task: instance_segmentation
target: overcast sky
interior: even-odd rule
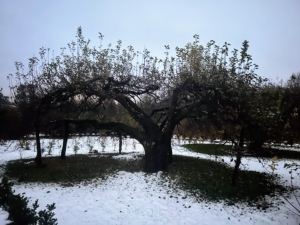
[[[84,0],[0,0],[0,84],[4,90],[4,94],[9,95],[7,75],[16,72],[14,62],[19,61],[27,66],[29,57],[38,56],[39,48],[43,47],[53,49],[56,55],[60,53],[60,47],[66,47],[68,43],[75,39],[77,28],[82,27],[84,36],[92,41],[92,45],[99,45],[98,32],[104,34],[103,46],[111,43],[115,46],[117,40],[123,40],[124,47],[131,45],[137,50],[141,51],[146,47],[154,56],[163,57],[164,45],[169,45],[173,50],[176,46],[182,47],[189,42],[193,42],[193,34],[199,34],[201,44],[206,45],[208,41],[215,40],[217,45],[223,45],[225,41],[230,43],[232,48],[240,49],[243,41],[247,39],[250,43],[249,53],[253,56],[253,62],[259,65],[258,74],[274,81],[282,79],[286,81],[292,73],[300,72],[300,0],[171,0]]]

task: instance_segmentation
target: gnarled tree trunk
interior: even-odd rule
[[[37,154],[35,159],[37,164],[37,166],[42,166],[42,154],[40,140],[40,130],[38,122],[37,121],[34,125],[35,129],[36,142],[37,150]]]
[[[68,121],[64,121],[64,129],[63,144],[61,154],[61,159],[65,159],[66,155],[66,150],[67,144],[69,133],[69,123]]]
[[[168,164],[172,163],[172,154],[171,139],[172,135],[162,134],[160,138],[157,140],[152,142],[150,141],[142,143],[145,150],[145,163],[144,168],[145,172],[150,172],[167,171],[168,167]]]
[[[242,152],[244,145],[244,128],[242,128],[240,133],[240,137],[239,144],[240,145],[236,146],[236,157],[234,170],[232,176],[232,180],[231,184],[234,188],[236,185],[236,183],[238,176],[239,167],[241,163],[242,154],[241,150]]]
[[[241,163],[241,154],[239,151],[236,156],[235,165],[234,171],[232,177],[232,182],[231,184],[234,188],[236,185],[236,181],[238,177],[238,173],[239,167]]]
[[[252,153],[256,154],[258,156],[265,156],[266,152],[264,151],[262,147],[265,141],[263,138],[259,138],[253,141],[249,144],[249,151]]]

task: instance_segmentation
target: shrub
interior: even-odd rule
[[[41,210],[37,213],[36,211],[39,206],[38,204],[38,200],[35,201],[31,208],[28,206],[29,198],[23,196],[19,194],[16,196],[12,190],[12,183],[6,178],[8,177],[3,177],[0,184],[0,206],[4,210],[8,212],[8,220],[13,221],[8,224],[22,224],[45,225],[57,225],[57,219],[53,218],[54,216],[55,203],[46,206],[47,210]]]

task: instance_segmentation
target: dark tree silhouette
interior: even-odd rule
[[[237,55],[237,49],[229,59],[228,56],[228,42],[222,47],[217,46],[214,41],[209,42],[206,47],[199,44],[199,36],[195,34],[193,43],[189,43],[183,48],[176,48],[176,57],[170,57],[168,51],[170,46],[166,46],[166,57],[163,61],[150,56],[150,52],[146,49],[141,53],[137,52],[130,46],[126,49],[121,50],[121,40],[113,50],[110,46],[106,49],[89,48],[89,41],[85,41],[80,27],[77,33],[77,42],[72,42],[68,45],[69,53],[63,47],[61,55],[49,61],[46,57],[47,49],[41,47],[40,60],[34,58],[30,59],[31,70],[26,74],[21,74],[19,69],[16,75],[18,83],[14,88],[17,98],[17,91],[22,85],[34,87],[34,96],[39,100],[29,102],[33,110],[35,129],[38,136],[38,128],[42,122],[41,120],[51,108],[66,109],[60,116],[54,115],[49,123],[65,124],[65,141],[68,137],[68,124],[82,125],[111,131],[126,134],[139,141],[145,149],[145,171],[150,172],[165,171],[172,160],[171,140],[175,126],[186,118],[192,117],[197,121],[207,109],[212,115],[218,116],[220,111],[228,112],[227,107],[231,109],[238,108],[241,104],[233,104],[236,98],[230,100],[236,92],[231,89],[237,89],[240,81],[252,88],[257,84],[258,76],[253,72],[257,66],[251,64],[251,56],[247,54],[248,42],[244,42],[240,59]],[[125,112],[124,117],[114,114],[103,116],[106,101],[113,101]],[[72,100],[79,106],[71,112],[67,106]],[[83,112],[93,111],[95,115],[88,118],[83,117]],[[19,98],[19,103],[26,102],[26,95]],[[100,33],[100,39],[104,37]],[[38,60],[41,64],[38,68]],[[65,144],[62,150],[65,151]]]

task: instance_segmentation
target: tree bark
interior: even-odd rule
[[[64,121],[64,129],[63,144],[61,154],[61,159],[65,159],[66,157],[66,150],[67,144],[69,133],[69,123],[68,121]]]
[[[40,133],[39,124],[37,123],[35,123],[35,131],[36,141],[37,151],[36,160],[35,158],[37,165],[38,166],[40,166],[38,167],[42,166],[42,154],[40,140],[40,135],[39,137]]]
[[[168,148],[168,163],[171,164],[172,164],[173,160],[172,151],[171,143],[170,146]]]
[[[167,124],[171,124],[166,126],[167,128],[162,132],[161,130],[157,131],[156,129],[152,130],[151,128],[147,129],[150,132],[142,132],[135,128],[129,126],[125,124],[113,122],[105,123],[100,123],[94,120],[66,120],[70,123],[75,124],[89,124],[93,126],[97,129],[104,129],[116,132],[117,133],[121,132],[126,134],[135,139],[141,143],[145,150],[145,164],[144,168],[145,172],[150,172],[167,171],[168,164],[172,162],[172,155],[171,140],[173,132],[173,128],[175,127],[176,123],[172,121]]]
[[[265,141],[268,139],[267,136],[266,132],[264,131],[262,127],[258,126],[254,126],[251,130],[250,135],[250,139],[249,150],[250,152],[255,154],[258,156],[265,156],[265,152],[262,147]]]
[[[148,142],[144,144],[143,144],[145,151],[145,163],[144,168],[145,172],[156,173],[154,172],[163,171],[167,171],[168,167],[168,161],[169,161],[168,157],[169,149],[171,149],[171,146],[169,146],[165,143],[159,142]]]
[[[258,139],[250,143],[249,147],[249,151],[256,154],[258,156],[265,156],[265,150],[264,152],[262,147],[264,143],[264,140],[260,139]]]
[[[239,167],[241,163],[241,154],[239,151],[236,156],[235,166],[232,177],[232,184],[231,182],[232,187],[235,187],[236,185],[236,181],[238,177],[238,173]]]
[[[232,182],[231,184],[234,188],[236,185],[236,183],[238,176],[239,167],[241,163],[242,154],[241,151],[243,150],[244,144],[244,128],[242,128],[240,133],[240,137],[239,144],[236,148],[237,153],[236,154],[235,166],[232,176]]]
[[[121,154],[122,148],[122,136],[120,132],[119,134],[119,154]]]
[[[242,128],[240,134],[239,146],[242,150],[244,146],[244,128]]]

